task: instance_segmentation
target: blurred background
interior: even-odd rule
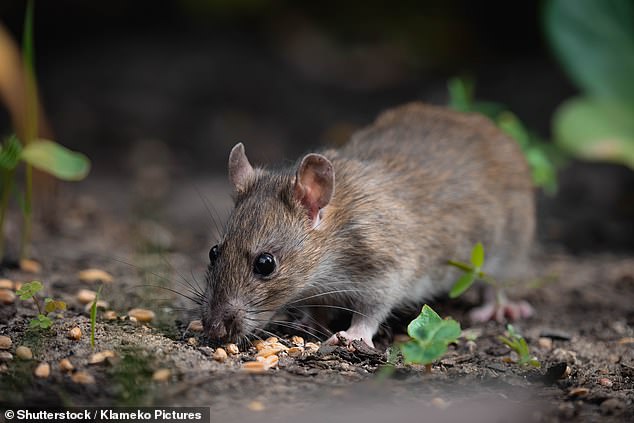
[[[560,134],[566,147],[567,127],[578,128],[578,121],[562,126],[552,122],[566,100],[585,95],[602,97],[593,82],[601,77],[575,74],[574,68],[592,69],[592,65],[612,60],[599,55],[612,51],[630,65],[634,57],[634,15],[629,1],[522,2],[446,0],[383,2],[374,0],[295,2],[289,0],[131,1],[101,1],[59,0],[36,2],[34,20],[35,64],[42,103],[56,141],[86,154],[93,161],[89,180],[116,178],[124,191],[143,165],[156,163],[170,170],[165,177],[153,180],[157,185],[173,179],[224,178],[229,149],[239,140],[245,143],[251,162],[261,164],[293,160],[306,150],[328,144],[341,144],[357,129],[370,123],[381,110],[415,99],[442,105],[451,103],[447,81],[458,76],[475,82],[475,98],[497,102],[514,113],[531,133],[550,145]],[[634,252],[634,175],[629,153],[603,154],[620,146],[570,150],[559,166],[556,192],[539,195],[541,241],[546,245],[577,252]],[[0,22],[20,44],[25,12],[24,0],[0,1]],[[626,40],[623,45],[589,38],[594,50],[574,50],[576,41],[598,33],[592,29],[576,37],[574,31],[590,22],[612,28]],[[12,133],[9,110],[0,106],[0,135]],[[599,3],[609,4],[605,21],[595,9]],[[608,19],[615,16],[623,20],[623,32]],[[570,17],[570,6],[587,4],[576,8],[582,14]],[[579,65],[576,60],[592,60],[589,66]],[[618,109],[628,119],[628,105]]]

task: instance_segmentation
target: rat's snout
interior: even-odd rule
[[[243,330],[244,310],[231,307],[216,307],[215,310],[211,310],[203,320],[203,326],[206,334],[213,340],[228,341],[234,342],[242,334]]]

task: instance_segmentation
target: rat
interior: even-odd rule
[[[235,204],[220,242],[210,249],[202,313],[203,329],[210,338],[225,342],[240,342],[261,333],[281,310],[303,310],[315,329],[328,327],[319,310],[349,310],[352,314],[349,328],[330,337],[327,342],[362,340],[371,346],[381,323],[395,310],[422,302],[447,293],[461,273],[447,264],[448,259],[468,256],[473,245],[481,241],[488,255],[484,271],[498,278],[510,277],[526,260],[533,241],[535,225],[534,189],[529,168],[519,145],[482,115],[457,112],[446,108],[414,102],[382,112],[373,124],[355,133],[344,147],[304,155],[294,165],[276,169],[251,166],[242,143],[235,145],[229,154],[228,171]],[[472,314],[478,319],[530,316],[529,304],[504,301],[492,297]]]

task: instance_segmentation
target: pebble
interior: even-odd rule
[[[17,357],[23,360],[30,360],[33,358],[33,354],[30,348],[29,348],[25,346],[19,346],[18,348],[17,346],[15,353]]]
[[[105,350],[105,351],[94,353],[89,360],[88,364],[99,364],[105,361],[106,359],[115,357],[116,355],[113,351],[109,350]]]
[[[20,269],[25,272],[29,273],[33,273],[35,274],[40,273],[41,269],[41,266],[37,261],[29,259],[21,259],[19,263]]]
[[[69,330],[68,335],[69,338],[73,340],[77,340],[81,339],[82,335],[82,332],[80,328],[78,327],[73,327],[73,328]]]
[[[48,378],[50,374],[50,366],[47,362],[43,362],[39,364],[38,365],[34,371],[34,375],[39,378]]]
[[[12,280],[2,278],[1,280],[0,278],[0,289],[14,289],[14,284]]]
[[[0,362],[3,361],[8,361],[13,359],[13,355],[10,353],[6,351],[0,351]]]
[[[99,282],[110,283],[114,281],[113,277],[109,273],[102,270],[94,268],[91,268],[80,271],[78,275],[80,280],[84,282],[92,283]]]
[[[226,360],[227,356],[227,355],[226,351],[222,348],[217,348],[214,352],[212,358],[217,361],[219,362],[223,362]]]
[[[157,370],[153,373],[152,379],[157,382],[164,382],[168,381],[171,375],[171,370],[166,368],[162,368]]]
[[[260,401],[254,400],[256,401],[251,401],[246,407],[253,411],[262,411],[266,408],[264,404]]]
[[[128,316],[133,317],[138,321],[141,322],[148,322],[152,321],[155,317],[155,313],[152,311],[147,309],[137,308],[133,308],[135,309],[131,309],[128,313]]]
[[[83,304],[88,304],[92,303],[95,299],[97,295],[97,292],[91,290],[85,289],[81,289],[77,292],[76,297],[79,302]]]
[[[74,368],[73,364],[71,362],[68,358],[63,358],[65,359],[60,360],[59,365],[60,369],[65,372],[72,371]]]
[[[16,297],[15,293],[12,291],[8,289],[0,289],[0,302],[4,303],[5,304],[11,304],[15,301]]]
[[[240,353],[239,349],[237,345],[233,343],[230,343],[225,346],[226,350],[229,354],[235,355]]]
[[[553,341],[552,338],[544,337],[540,337],[538,340],[538,344],[540,349],[547,350],[551,350],[553,345]]]
[[[613,386],[613,382],[608,378],[600,378],[598,381],[599,384],[606,387],[611,387]]]
[[[194,320],[190,322],[188,326],[188,330],[194,332],[202,332],[203,330],[202,320]]]
[[[476,351],[477,347],[477,343],[476,342],[472,340],[468,340],[465,345],[466,345],[468,351],[472,354]]]
[[[563,361],[569,364],[573,365],[577,364],[577,356],[576,352],[562,349],[560,348],[555,348],[552,353],[553,359],[557,361]]]
[[[292,343],[297,347],[303,347],[305,342],[303,338],[299,336],[292,336],[291,339],[291,343]]]
[[[0,349],[5,350],[9,349],[12,345],[12,341],[10,337],[6,336],[0,336]]]
[[[82,371],[77,371],[71,375],[71,379],[74,383],[83,384],[94,384],[95,380],[93,376],[89,373]]]
[[[189,339],[188,337],[187,343],[192,346],[197,346],[199,342],[198,341],[195,337],[190,337]]]
[[[103,319],[111,321],[111,320],[115,320],[117,319],[117,315],[115,311],[111,310],[110,310],[103,312]]]

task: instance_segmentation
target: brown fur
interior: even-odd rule
[[[334,195],[322,212],[318,228],[312,229],[304,207],[294,192],[299,161],[294,167],[275,171],[259,169],[244,174],[243,189],[238,190],[226,233],[219,246],[220,256],[208,272],[208,288],[202,312],[204,325],[210,335],[234,340],[262,328],[276,311],[284,307],[311,307],[320,304],[355,309],[352,325],[363,325],[371,334],[393,309],[408,303],[421,301],[449,289],[457,274],[446,263],[448,259],[468,257],[471,247],[478,241],[484,243],[489,267],[484,270],[502,277],[526,257],[532,241],[535,223],[532,185],[528,167],[518,145],[501,132],[486,118],[419,103],[412,103],[382,113],[374,124],[355,134],[347,145],[340,149],[322,151],[334,168]],[[278,266],[274,274],[264,280],[253,275],[252,263],[262,251],[275,255]],[[227,316],[231,316],[226,336],[214,330]]]

